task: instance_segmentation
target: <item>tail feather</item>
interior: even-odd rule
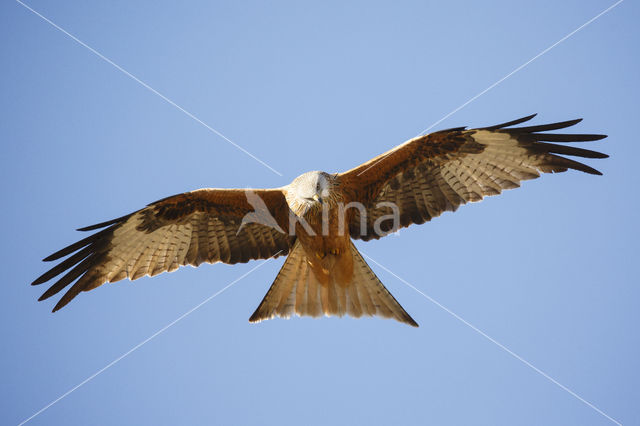
[[[297,241],[269,290],[256,310],[250,318],[249,322],[258,322],[277,316],[287,318],[293,315],[317,317],[322,315],[331,316],[342,316],[347,315],[358,318],[364,316],[378,316],[386,318],[392,318],[416,327],[418,325],[383,285],[364,260],[352,243],[351,247],[354,269],[352,282],[346,285],[331,279],[328,285],[321,283],[315,276],[308,263],[304,249]]]

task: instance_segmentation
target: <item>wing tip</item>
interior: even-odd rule
[[[111,221],[107,221],[109,222],[104,222],[79,228],[76,229],[76,231],[86,232],[102,228],[111,224],[115,222]]]
[[[495,125],[481,128],[478,130],[496,130],[520,124],[528,121],[532,119],[537,116],[537,113],[533,113],[533,114],[513,120]]]
[[[123,222],[128,219],[138,211],[132,213],[110,220],[92,225],[87,226],[75,229],[78,231],[85,232],[107,227],[108,226]]]
[[[58,259],[64,256],[58,256],[58,252],[56,252],[42,259],[42,261],[47,262],[53,261]]]
[[[256,324],[270,318],[265,318],[259,315],[258,314],[258,310],[256,309],[253,314],[252,314],[248,320],[249,323]]]
[[[54,313],[66,306],[68,303],[78,295],[79,291],[74,291],[74,287],[73,287],[67,291],[63,296],[56,304],[52,310],[52,313]]]
[[[402,322],[416,328],[419,328],[419,324],[410,316],[407,317],[409,318],[404,318]]]
[[[584,170],[586,173],[594,175],[601,176],[603,175],[603,173],[596,169],[590,167],[589,166],[587,170]]]
[[[38,299],[39,302],[48,299],[58,293],[61,289],[54,290],[54,286],[52,286],[48,288]]]
[[[34,280],[30,285],[33,286],[39,285],[49,280],[45,279],[44,280],[45,274],[44,274]]]
[[[37,299],[38,302],[42,302],[52,296],[50,295],[46,295],[46,293],[42,295]],[[58,304],[57,303],[51,311],[51,313],[55,313],[56,312],[62,308],[62,306],[58,306]]]
[[[538,115],[538,113],[534,113],[527,116],[521,118],[521,119],[516,120],[514,121],[519,121],[520,123],[524,122],[529,121],[534,118]]]

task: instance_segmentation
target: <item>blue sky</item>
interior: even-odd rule
[[[307,170],[344,171],[412,137],[613,4],[609,1],[471,2],[274,2],[49,2],[35,0],[27,4],[280,172],[280,177],[14,1],[0,4],[2,68],[0,184],[3,196],[3,235],[0,250],[5,266],[0,331],[3,340],[0,424],[21,422],[257,265],[205,265],[138,281],[122,281],[81,295],[62,311],[52,314],[53,301],[36,302],[43,289],[28,284],[48,268],[40,259],[81,237],[73,229],[124,215],[162,197],[202,187],[278,187]],[[576,132],[608,133],[609,139],[586,146],[609,154],[612,158],[587,162],[605,173],[602,178],[574,172],[548,176],[376,242],[357,244],[363,252],[620,423],[640,425],[638,280],[637,161],[640,151],[635,128],[639,110],[639,4],[627,0],[436,126],[485,126],[538,112],[537,123],[584,117]],[[418,330],[390,320],[342,318],[274,320],[254,325],[247,322],[283,263],[278,258],[255,271],[31,420],[29,424],[380,424],[605,425],[614,423],[379,267],[372,268],[420,326]]]

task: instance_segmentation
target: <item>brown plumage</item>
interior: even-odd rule
[[[231,264],[289,254],[287,259],[267,294],[250,319],[253,323],[276,316],[288,317],[293,314],[315,316],[325,315],[380,316],[418,326],[385,288],[357,251],[350,239],[377,239],[399,228],[428,221],[446,211],[455,211],[460,205],[519,186],[520,181],[538,177],[540,173],[561,172],[571,169],[599,175],[597,170],[562,155],[589,158],[606,158],[606,154],[556,143],[596,141],[605,135],[547,133],[577,124],[580,120],[526,127],[513,127],[534,117],[528,117],[489,127],[474,129],[457,128],[436,132],[415,138],[347,172],[332,175],[322,172],[307,172],[285,187],[265,190],[203,189],[165,198],[123,217],[81,229],[100,231],[45,258],[47,262],[70,256],[35,280],[32,285],[44,283],[64,273],[38,300],[44,300],[72,284],[53,309],[59,310],[82,291],[88,291],[104,283],[172,271],[183,265],[222,262]]]

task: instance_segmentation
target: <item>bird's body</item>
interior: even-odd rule
[[[358,318],[363,315],[391,317],[414,326],[418,325],[406,312],[387,290],[362,258],[353,244],[346,225],[353,216],[353,211],[348,208],[348,199],[342,188],[339,176],[316,171],[303,174],[282,190],[292,214],[289,226],[296,238],[288,258],[269,291],[250,319],[254,322],[278,316],[288,317],[292,314],[313,316],[350,315]]]
[[[344,219],[344,212],[339,212],[339,207],[335,206],[326,206],[327,225],[323,225],[322,214],[322,208],[312,212],[304,217],[311,229],[311,233],[301,223],[296,224],[296,235],[307,257],[310,266],[316,277],[321,283],[326,284],[332,276],[342,285],[347,285],[353,272],[353,261],[349,249],[351,244],[350,237],[344,231],[340,233],[337,222]],[[339,219],[339,214],[343,214],[343,219]]]
[[[57,311],[82,291],[88,291],[104,283],[172,271],[182,265],[221,262],[234,263],[289,254],[275,281],[250,319],[255,322],[277,316],[288,317],[292,314],[314,316],[326,315],[381,316],[417,326],[370,269],[354,245],[352,239],[377,239],[403,227],[428,221],[446,211],[455,211],[460,205],[519,186],[520,181],[538,177],[540,172],[558,172],[574,169],[593,174],[600,174],[596,169],[557,154],[591,158],[605,158],[602,153],[550,142],[582,142],[602,139],[603,135],[545,133],[575,125],[579,120],[527,127],[511,127],[534,117],[530,116],[499,125],[476,129],[455,128],[417,137],[347,172],[336,174],[315,171],[303,174],[283,188],[246,190],[232,189],[202,189],[165,198],[123,217],[81,229],[100,231],[47,257],[46,261],[69,257],[36,279],[32,284],[41,284],[65,272],[39,299],[45,299],[74,283],[53,309]]]
[[[346,223],[346,212],[340,206],[344,205],[344,195],[339,184],[334,181],[338,178],[327,173],[314,171],[303,174],[285,189],[287,203],[294,214],[301,219],[295,221],[295,233],[306,255],[309,264],[316,278],[324,285],[328,284],[331,278],[335,278],[339,284],[344,286],[348,285],[352,277],[353,269],[353,261],[350,250],[351,239],[344,229],[340,229],[340,223]],[[305,197],[297,194],[302,188],[312,193],[311,197]],[[305,200],[307,204],[302,206],[299,200]]]

